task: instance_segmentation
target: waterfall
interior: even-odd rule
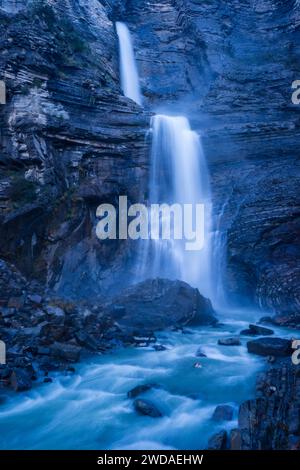
[[[206,296],[211,297],[212,292],[211,285],[211,200],[209,176],[199,135],[191,129],[189,122],[185,117],[179,116],[156,115],[152,118],[151,127],[152,141],[149,198],[151,203],[205,204],[205,245],[200,251],[186,251],[183,240],[151,240],[147,243],[143,241],[142,259],[140,261],[141,273],[142,277],[164,277],[172,279],[179,279],[187,282],[193,286],[199,288],[200,292]]]
[[[131,36],[130,32],[128,28],[124,23],[120,22],[116,22],[116,29],[119,41],[120,68],[121,82],[121,86],[125,96],[131,99],[140,105],[142,104],[142,98],[140,89],[139,78],[136,64]]]

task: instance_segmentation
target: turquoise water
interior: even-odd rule
[[[242,346],[229,347],[217,345],[218,339],[239,333],[250,322],[239,320],[238,313],[233,320],[218,328],[210,327],[188,330],[186,334],[178,332],[165,332],[160,335],[158,342],[167,347],[167,351],[154,351],[151,347],[120,350],[108,355],[96,356],[77,366],[77,374],[73,376],[56,376],[53,383],[37,386],[29,392],[17,395],[11,394],[6,403],[1,405],[0,420],[1,436],[0,449],[205,449],[209,436],[221,428],[231,429],[236,426],[237,411],[240,403],[254,395],[256,373],[263,367],[264,359],[248,354],[245,344],[248,338],[242,338]],[[161,418],[144,417],[136,414],[131,400],[127,398],[127,392],[137,385],[148,382],[155,383],[160,387],[149,391],[142,396],[153,401],[165,415]],[[216,404],[231,404],[235,409],[234,421],[218,424],[210,420]],[[200,346],[207,358],[198,358],[194,355]],[[200,362],[203,368],[194,368],[195,362]]]

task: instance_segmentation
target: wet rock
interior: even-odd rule
[[[271,329],[257,325],[253,324],[249,324],[249,328],[241,331],[240,334],[243,335],[254,336],[258,335],[262,336],[273,335],[274,333],[275,332]]]
[[[221,432],[216,433],[209,438],[208,445],[208,450],[225,450],[227,446],[227,434],[226,430],[219,431]]]
[[[11,264],[1,259],[0,260],[0,282],[1,302],[6,305],[9,301],[9,299],[14,298],[20,299],[23,295],[23,293],[26,288],[27,283],[25,279],[17,269]]]
[[[53,381],[53,379],[49,377],[45,377],[43,380],[44,383],[52,383]]]
[[[26,370],[18,368],[13,371],[10,378],[10,383],[13,389],[18,392],[24,391],[28,390],[32,388],[32,380],[31,382],[32,375]]]
[[[42,296],[41,296],[37,294],[29,294],[31,295],[27,295],[29,296],[27,297],[29,301],[35,305],[40,306],[42,305],[42,300],[43,300]]]
[[[277,338],[261,338],[247,342],[247,348],[249,353],[251,353],[263,356],[273,356],[278,357],[289,356],[292,354],[291,341],[287,339]]]
[[[232,429],[230,432],[230,450],[241,450],[241,434],[239,429]]]
[[[142,384],[137,386],[130,390],[127,394],[128,398],[135,398],[141,394],[146,392],[158,386],[152,383],[148,383],[150,384]]]
[[[197,289],[193,288],[186,283],[181,281],[173,281],[165,279],[154,279],[145,281],[133,286],[126,290],[114,300],[112,304],[105,306],[112,316],[114,312],[114,305],[122,305],[126,311],[120,319],[118,316],[118,323],[121,327],[139,331],[140,333],[145,332],[154,331],[173,326],[196,325],[204,325],[216,323],[212,306],[210,301],[202,296]]]
[[[160,344],[154,344],[153,347],[154,350],[157,351],[164,351],[168,349],[164,346],[165,345]]]
[[[258,378],[256,397],[241,404],[238,416],[238,422],[241,439],[241,448],[245,450],[275,450],[285,450],[292,449],[294,444],[299,440],[300,432],[300,417],[299,413],[300,405],[300,377],[297,376],[297,366],[292,365],[290,359],[278,359],[278,364],[260,374]]]
[[[49,305],[46,308],[46,312],[50,318],[51,323],[55,324],[56,325],[61,325],[64,323],[65,319],[65,314],[63,310],[60,307]]]
[[[65,343],[61,343],[55,342],[51,347],[51,356],[54,356],[52,357],[72,362],[79,362],[81,349],[73,345]]]
[[[197,356],[195,357],[207,357],[207,355],[203,352],[201,348],[198,348],[195,355]]]
[[[263,323],[270,324],[274,325],[275,323],[272,317],[270,316],[266,316],[262,317],[259,321],[259,323]]]
[[[233,415],[234,411],[233,407],[229,405],[218,405],[214,411],[212,418],[215,421],[230,421],[233,419]]]
[[[90,335],[84,331],[82,330],[75,333],[75,337],[79,345],[85,347],[90,350],[95,351],[99,350],[98,349],[98,344],[96,340]]]
[[[232,337],[228,338],[223,338],[218,340],[218,344],[224,346],[240,346],[241,344],[241,342],[239,338],[237,337]]]
[[[155,418],[161,417],[163,416],[161,412],[150,400],[140,399],[136,399],[133,404],[135,409],[139,414],[152,417]]]

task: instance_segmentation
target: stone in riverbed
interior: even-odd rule
[[[263,336],[272,335],[274,334],[274,331],[271,329],[257,325],[253,324],[249,324],[249,328],[241,331],[240,334],[243,335],[254,336],[259,335]]]
[[[195,355],[197,356],[195,357],[207,357],[207,355],[203,352],[201,348],[198,348]]]
[[[159,409],[149,400],[143,399],[136,399],[133,404],[135,409],[138,413],[143,415],[148,416],[155,418],[161,417],[163,416]]]
[[[233,417],[233,414],[234,410],[232,406],[228,405],[218,405],[215,409],[212,418],[215,421],[231,421]]]
[[[227,446],[227,434],[226,430],[223,430],[213,435],[209,438],[208,445],[208,450],[225,450]]]
[[[149,279],[133,286],[127,289],[105,306],[105,308],[114,319],[115,306],[122,307],[122,316],[117,315],[116,320],[123,330],[127,329],[129,334],[131,329],[141,335],[158,330],[174,326],[199,325],[215,324],[217,321],[210,301],[202,296],[197,289],[193,288],[186,283],[181,281],[174,281],[166,279]]]
[[[164,346],[165,345],[160,344],[154,344],[153,347],[154,350],[157,351],[164,351],[168,349]]]
[[[287,339],[277,338],[271,338],[267,337],[265,338],[261,338],[257,339],[247,342],[247,348],[249,353],[251,353],[263,356],[269,356],[282,357],[291,355],[293,351],[291,347],[291,341]]]
[[[74,362],[78,362],[80,358],[80,356],[81,348],[79,348],[73,345],[66,343],[61,343],[55,342],[51,347],[51,355],[58,359],[67,360],[65,361]]]
[[[218,340],[218,344],[224,346],[240,346],[241,344],[239,338],[235,337],[229,337],[231,338],[226,338],[220,339]]]
[[[156,386],[157,385],[153,384],[149,383],[150,384],[142,384],[137,386],[130,390],[127,394],[128,398],[135,398],[139,395],[148,391]]]
[[[75,336],[76,340],[80,346],[85,347],[93,351],[97,351],[98,349],[98,345],[96,340],[91,336],[84,331],[79,331],[75,333]]]
[[[10,378],[10,382],[12,387],[15,391],[24,391],[28,390],[32,388],[31,374],[26,370],[20,368],[16,368],[12,373]]]

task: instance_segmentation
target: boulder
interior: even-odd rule
[[[153,347],[154,350],[157,351],[164,351],[168,349],[164,346],[165,345],[160,344],[154,344]]]
[[[98,345],[96,340],[90,335],[84,331],[79,331],[75,333],[75,336],[76,340],[80,346],[85,347],[93,351],[97,351],[98,349]]]
[[[148,383],[150,384],[145,384],[139,385],[130,390],[127,394],[128,398],[135,398],[139,395],[146,392],[155,387],[155,384],[154,384]]]
[[[46,308],[47,315],[49,316],[51,323],[58,325],[62,325],[64,322],[65,318],[65,314],[63,310],[59,307],[50,305],[49,304]]]
[[[226,430],[223,430],[211,436],[208,442],[208,450],[225,450],[227,446],[227,434]]]
[[[277,338],[273,338],[266,337],[268,338],[260,338],[247,342],[247,348],[249,353],[251,353],[263,356],[272,356],[279,357],[288,356],[292,355],[291,341],[287,339]]]
[[[148,416],[155,418],[161,417],[163,416],[159,409],[149,400],[141,399],[136,399],[133,404],[135,409],[138,413],[143,415]]]
[[[262,336],[273,335],[274,333],[275,332],[271,329],[254,324],[249,324],[249,328],[241,331],[240,334],[243,335],[254,336],[258,335]]]
[[[215,421],[230,421],[233,419],[233,415],[234,411],[233,407],[229,405],[218,405],[215,409],[212,418]]]
[[[61,343],[55,342],[51,347],[51,355],[56,358],[70,362],[75,362],[79,361],[81,348],[79,348],[71,344],[65,343]]]
[[[113,318],[116,315],[116,320],[120,326],[144,334],[157,330],[172,326],[196,325],[206,325],[215,324],[217,320],[214,316],[214,312],[210,301],[202,296],[197,289],[193,288],[186,283],[181,281],[173,281],[165,279],[150,279],[135,285],[127,289],[109,303],[105,307]],[[116,305],[118,308],[116,314]]]
[[[197,356],[195,357],[207,357],[207,355],[203,352],[201,348],[198,348],[195,355]]]
[[[236,337],[229,337],[231,338],[226,338],[220,339],[218,340],[218,344],[224,346],[240,346],[241,344],[240,339]]]
[[[41,306],[43,299],[40,295],[36,294],[31,294],[29,295],[28,296],[28,300],[33,304],[39,306]]]
[[[12,387],[15,391],[24,391],[28,390],[32,388],[31,374],[27,370],[19,368],[16,368],[12,373],[10,377],[10,383]]]

